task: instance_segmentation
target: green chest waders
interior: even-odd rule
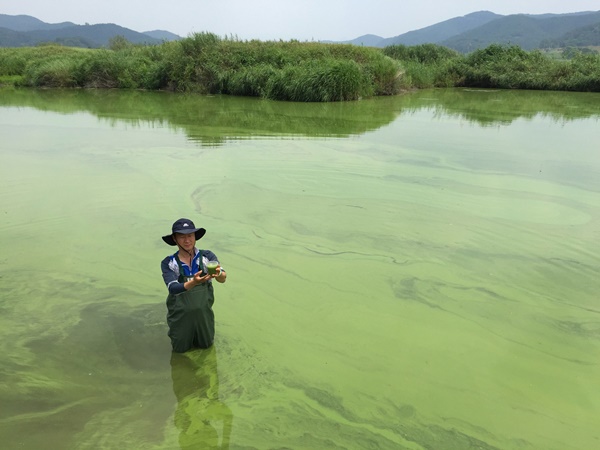
[[[168,335],[171,340],[173,351],[180,353],[186,352],[192,348],[208,348],[213,344],[215,331],[214,314],[212,307],[214,303],[213,287],[211,283],[203,283],[179,294],[169,294],[166,301],[168,311],[167,316],[167,322],[169,329]],[[180,273],[178,281],[185,282],[192,278],[185,276],[181,261],[176,257]]]

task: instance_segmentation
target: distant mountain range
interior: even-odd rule
[[[600,11],[559,14],[528,15],[522,14],[502,16],[486,10],[447,20],[424,28],[409,32],[390,38],[384,38],[370,34],[343,43],[376,47],[383,47],[396,44],[400,44],[409,46],[430,43],[442,45],[464,53],[488,46],[493,43],[511,44],[518,45],[524,49],[529,50],[540,48],[572,46],[600,46]]]
[[[518,45],[527,50],[543,48],[600,46],[600,11],[592,11],[564,14],[552,14],[530,15],[520,14],[503,16],[489,11],[479,11],[460,17],[456,17],[427,27],[412,31],[390,38],[385,38],[372,34],[361,36],[350,41],[334,42],[383,48],[390,45],[401,44],[409,46],[430,43],[446,46],[465,53],[497,43]],[[95,48],[108,46],[111,38],[121,36],[134,44],[156,44],[166,41],[181,39],[177,34],[162,30],[139,32],[113,24],[78,25],[70,22],[52,24],[44,22],[32,16],[20,15],[15,16],[0,14],[0,47],[34,46],[41,43],[52,42],[70,46]]]
[[[33,46],[43,43],[52,42],[68,46],[95,48],[108,46],[111,38],[122,36],[130,42],[137,44],[156,44],[166,41],[181,39],[178,35],[162,30],[139,32],[113,24],[78,25],[71,22],[65,22],[53,24],[44,22],[34,17],[25,15],[16,15],[16,16],[0,14],[0,47],[10,47]]]

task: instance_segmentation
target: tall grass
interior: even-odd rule
[[[398,92],[400,84],[398,79],[399,69],[398,63],[382,54],[379,50],[348,45],[289,42],[276,42],[221,40],[210,34],[197,34],[171,47],[164,58],[167,77],[170,87],[178,90],[256,96],[281,100],[304,101],[332,101],[349,100],[374,95],[392,95]]]
[[[0,75],[22,75],[21,83],[26,86],[149,89],[161,89],[210,94],[228,94],[307,102],[322,102],[352,100],[375,95],[394,95],[400,87],[398,62],[384,55],[380,50],[347,45],[289,42],[240,41],[232,39],[223,39],[211,33],[198,33],[182,40],[155,46],[135,46],[120,42],[108,49],[89,50],[84,52],[58,47],[48,47],[36,49],[11,49],[10,58],[1,58]]]
[[[396,94],[403,89],[441,87],[472,87],[518,89],[541,89],[587,91],[600,91],[600,54],[577,54],[570,60],[552,58],[538,51],[528,52],[516,46],[492,45],[465,56],[442,46],[430,44],[411,46],[394,45],[381,49],[348,45],[312,43],[295,41],[244,41],[222,38],[210,33],[198,33],[184,39],[155,46],[140,46],[119,41],[107,49],[86,49],[51,46],[28,48],[0,48],[0,80],[28,86],[170,90],[211,94],[225,94],[304,102],[323,102],[353,100],[365,97]]]
[[[600,92],[600,55],[593,54],[579,55],[570,60],[557,60],[546,55],[537,50],[528,52],[517,46],[506,46],[493,44],[486,48],[473,52],[454,64],[450,69],[457,79],[457,86],[512,89],[591,91]]]
[[[307,61],[297,65],[288,65],[277,71],[275,75],[268,80],[265,92],[265,97],[274,99],[294,101],[326,102],[335,101],[356,100],[362,97],[369,97],[374,93],[367,74],[361,71],[359,64],[351,60],[347,61],[341,60],[329,59],[318,61]]]
[[[28,65],[34,63],[44,60],[63,59],[67,59],[76,58],[91,51],[87,49],[66,47],[53,45],[19,48],[0,48],[0,75],[23,75]]]
[[[467,87],[513,89],[591,91],[600,92],[600,55],[591,53],[579,53],[569,60],[559,60],[537,50],[526,51],[517,46],[494,44],[466,55],[459,54],[440,46],[426,44],[419,46],[408,47],[399,45],[387,47],[382,51],[387,55],[398,60],[404,69],[406,81],[416,88],[433,87]]]
[[[448,69],[452,62],[461,58],[459,53],[446,47],[433,44],[424,44],[415,46],[393,45],[384,48],[383,53],[388,56],[401,62],[407,83],[410,87],[420,88],[443,87],[450,87],[454,85],[455,81]]]

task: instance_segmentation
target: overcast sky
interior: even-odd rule
[[[297,39],[303,41],[333,40],[337,41],[350,40],[366,34],[374,34],[385,38],[392,37],[446,20],[478,11],[486,10],[503,15],[526,13],[530,14],[575,12],[600,10],[600,0],[345,0],[170,0],[161,2],[149,0],[98,0],[93,2],[80,0],[0,0],[0,14],[17,15],[21,14],[30,15],[49,23],[69,21],[78,24],[114,23],[136,31],[166,30],[184,37],[191,33],[207,31],[222,36],[236,36],[240,39],[281,40]]]

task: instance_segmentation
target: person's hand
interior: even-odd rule
[[[196,285],[203,283],[211,279],[213,276],[208,274],[202,275],[204,274],[200,271],[196,273],[195,273],[193,279]]]
[[[216,271],[215,273],[210,275],[211,278],[216,278],[221,275],[221,268],[220,264],[216,266]]]

